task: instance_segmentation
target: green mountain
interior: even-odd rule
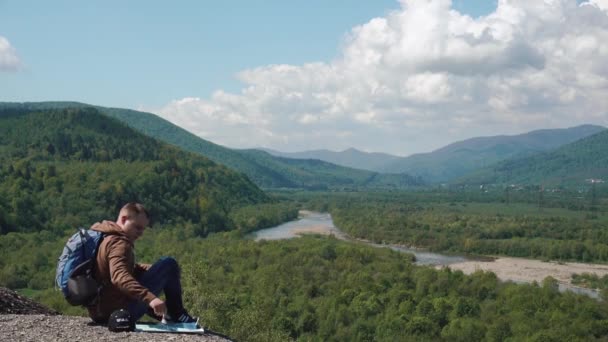
[[[386,175],[337,165],[319,160],[300,160],[273,156],[265,151],[254,149],[235,150],[218,145],[203,139],[153,114],[126,109],[96,107],[104,113],[117,118],[143,133],[154,137],[192,152],[198,153],[233,169],[244,173],[257,185],[264,188],[298,188],[313,189],[369,187],[374,188],[400,188],[421,185],[421,181],[406,174],[390,174]]]
[[[353,168],[371,171],[379,171],[386,165],[399,159],[400,157],[384,153],[375,152],[371,153],[361,151],[354,148],[350,148],[343,151],[337,152],[323,149],[299,152],[282,152],[269,149],[261,149],[273,155],[287,158],[304,159],[316,159],[343,166]]]
[[[317,160],[300,160],[276,157],[266,152],[258,150],[235,150],[224,147],[205,140],[153,114],[126,109],[98,107],[74,102],[40,102],[38,103],[0,103],[0,108],[19,108],[34,109],[57,108],[81,108],[92,107],[109,116],[116,118],[142,133],[191,152],[197,153],[219,163],[246,174],[257,185],[264,188],[298,188],[311,189],[400,188],[421,185],[421,180],[402,173],[390,174],[386,175],[373,172],[344,167]]]
[[[555,185],[584,185],[591,179],[599,179],[608,180],[608,130],[604,131],[566,145],[549,152],[542,152],[529,156],[509,159],[485,168],[464,177],[459,182],[474,184],[532,184]]]
[[[454,143],[429,153],[417,154],[403,158],[388,164],[381,169],[385,172],[401,172],[421,177],[425,180],[431,182],[444,182],[456,179],[476,170],[513,157],[531,155],[539,152],[551,150],[589,136],[604,130],[604,127],[591,125],[583,125],[565,129],[554,129],[538,130],[523,134],[511,136],[478,137]]]
[[[277,157],[273,156],[266,152],[254,149],[248,150],[238,150],[244,157],[260,165],[264,165],[274,174],[283,179],[288,179],[290,186],[285,187],[316,189],[354,188],[402,188],[423,185],[422,181],[406,174],[384,174],[339,166],[328,162],[314,159],[297,159]]]
[[[246,177],[199,155],[187,152],[145,135],[91,107],[35,110],[0,108],[0,232],[49,230],[55,232],[104,219],[113,219],[120,205],[130,201],[144,202],[153,214],[152,220],[161,224],[178,220],[188,223],[201,236],[210,232],[232,229],[229,217],[232,208],[269,201],[268,197]]]

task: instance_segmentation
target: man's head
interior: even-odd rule
[[[121,228],[127,237],[133,242],[139,238],[143,233],[145,229],[149,224],[149,214],[142,204],[130,202],[123,206],[120,211],[116,222]]]

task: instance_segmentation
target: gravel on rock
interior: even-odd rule
[[[131,332],[122,332],[118,333],[110,332],[106,326],[92,325],[90,318],[72,316],[50,315],[34,314],[30,315],[2,314],[0,318],[0,341],[31,342],[43,341],[47,342],[81,341],[93,341],[97,342],[108,341],[140,341],[144,342],[179,341],[208,341],[212,342],[229,341],[221,337],[210,335],[176,334]]]

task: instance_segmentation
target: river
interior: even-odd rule
[[[460,270],[467,274],[473,273],[477,270],[481,270],[494,272],[501,281],[510,281],[518,283],[530,283],[534,281],[541,283],[545,277],[551,276],[557,279],[560,291],[570,291],[580,294],[584,294],[597,299],[599,295],[598,291],[580,287],[571,284],[571,273],[595,273],[600,277],[608,273],[608,265],[573,263],[565,263],[547,262],[531,259],[503,257],[493,258],[486,260],[479,260],[460,255],[449,255],[392,245],[378,244],[354,239],[338,229],[334,224],[330,214],[300,210],[298,220],[285,223],[271,228],[259,230],[249,234],[249,238],[260,240],[275,240],[296,238],[304,234],[312,234],[333,235],[339,239],[364,243],[376,247],[390,248],[400,252],[415,254],[417,265],[435,266],[435,268],[448,267],[455,270]]]

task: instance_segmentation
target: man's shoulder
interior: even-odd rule
[[[130,249],[131,248],[131,244],[130,242],[125,236],[116,234],[104,234],[103,242],[100,244],[105,245],[106,248],[111,248],[118,247]]]

